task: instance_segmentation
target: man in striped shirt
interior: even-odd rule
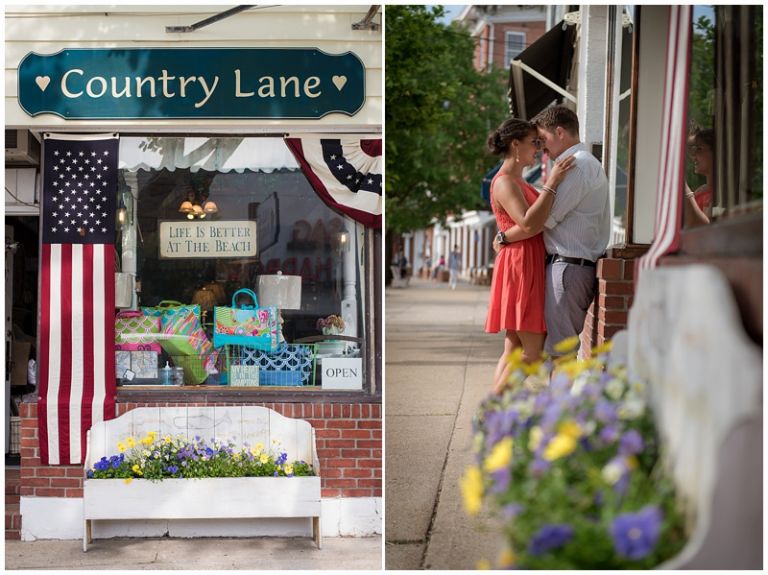
[[[605,252],[610,236],[610,208],[607,178],[601,164],[580,141],[578,118],[573,111],[563,106],[551,106],[539,113],[532,121],[537,127],[543,149],[554,162],[573,155],[576,162],[557,189],[557,194],[549,215],[543,226],[543,237],[547,253],[545,292],[545,320],[548,332],[544,350],[552,356],[561,355],[553,348],[560,341],[581,334],[587,310],[594,298],[597,286],[596,273],[596,261]],[[506,238],[513,241],[524,238],[511,237]]]

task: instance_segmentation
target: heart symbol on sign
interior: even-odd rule
[[[339,91],[341,91],[347,82],[347,80],[346,76],[341,76],[335,75],[332,77],[332,81]]]
[[[35,80],[36,83],[40,89],[44,92],[49,84],[50,82],[50,77],[48,76],[37,76]]]

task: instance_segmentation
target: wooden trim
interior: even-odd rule
[[[611,258],[632,260],[641,257],[647,252],[650,247],[650,244],[623,244],[612,246],[606,251],[606,257]]]
[[[636,14],[633,26],[633,39],[631,85],[629,126],[630,130],[628,152],[626,203],[627,223],[625,240],[630,243],[634,241],[634,185],[636,153],[638,91],[639,87],[638,78],[639,74],[640,36],[642,17],[642,6],[636,6]]]
[[[763,250],[762,240],[763,236],[763,210],[717,220],[708,225],[685,229],[681,234],[681,242],[678,255],[707,258],[712,257],[747,257],[762,258]]]
[[[162,387],[128,386],[117,387],[116,403],[135,403],[162,404],[170,402],[177,403],[229,404],[301,403],[368,403],[379,404],[383,402],[381,394],[371,395],[364,391],[355,392],[306,389],[294,391],[284,388],[277,389],[257,388],[237,388],[222,386],[202,386],[173,387],[166,389]]]

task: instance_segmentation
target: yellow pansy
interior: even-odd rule
[[[511,366],[513,370],[521,367],[525,364],[523,360],[523,349],[520,347],[514,349],[507,357],[507,361]]]
[[[117,444],[117,448],[120,453],[121,451],[121,453],[126,451],[126,447],[124,443],[122,442],[118,442]]]
[[[531,428],[529,435],[529,440],[528,444],[529,450],[534,451],[538,448],[541,442],[543,435],[543,431],[540,426],[535,426]]]
[[[558,433],[548,444],[544,451],[543,456],[547,461],[552,461],[570,454],[576,449],[577,443],[576,439],[569,435]]]
[[[132,471],[138,475],[142,475],[143,473],[139,465],[138,464],[134,464],[132,468]]]
[[[132,437],[128,437],[126,440],[126,444],[127,444],[129,448],[134,448],[136,444],[136,442],[134,438]]]
[[[236,452],[235,451],[232,455],[232,459],[235,461],[239,461],[240,459],[240,453]]]
[[[124,481],[125,484],[129,484],[131,483],[133,479],[132,477],[127,477],[129,478],[125,478]]]
[[[259,459],[259,460],[261,464],[265,464],[269,461],[269,457],[266,453],[262,453]]]
[[[507,467],[510,463],[512,458],[513,442],[512,437],[507,437],[497,443],[493,448],[491,452],[486,458],[484,464],[484,469],[486,472],[491,473]]]
[[[514,553],[511,549],[507,548],[500,553],[498,560],[498,564],[499,568],[504,569],[509,569],[514,567],[516,558]]]
[[[580,341],[579,336],[574,336],[567,338],[554,345],[554,350],[561,354],[571,352],[575,350],[579,345]]]
[[[543,362],[539,360],[530,364],[523,363],[521,366],[526,375],[538,375]]]
[[[463,500],[464,508],[467,514],[471,516],[477,515],[481,509],[483,493],[484,490],[482,472],[477,466],[472,466],[466,470],[465,474],[460,480],[460,486]]]
[[[167,435],[164,437],[164,441],[167,445],[168,444],[172,443],[172,437],[169,435]]]
[[[293,466],[290,464],[289,464],[285,466],[284,470],[287,476],[293,473]]]
[[[592,356],[596,356],[611,351],[613,343],[612,340],[609,340],[598,346],[593,347],[591,353]]]
[[[582,436],[582,431],[579,425],[575,422],[570,420],[561,423],[558,427],[558,433],[564,435],[577,439]]]

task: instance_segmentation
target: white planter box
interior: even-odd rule
[[[320,547],[320,531],[321,489],[319,476],[307,477],[256,477],[234,478],[170,479],[154,482],[137,478],[126,484],[124,479],[92,479],[84,481],[84,517],[85,523],[84,552],[92,538],[92,520],[140,519],[199,519],[312,517],[313,521],[313,537]]]
[[[259,441],[269,446],[274,438],[288,454],[289,461],[301,460],[311,462],[317,475],[309,477],[264,477],[148,480],[134,479],[128,483],[121,479],[88,479],[84,480],[83,513],[84,523],[83,550],[92,540],[92,521],[99,520],[164,519],[292,518],[297,517],[312,518],[314,541],[321,547],[320,515],[321,511],[321,487],[319,462],[316,451],[314,431],[308,422],[284,417],[269,409],[256,406],[179,408],[158,407],[133,410],[114,420],[98,423],[88,432],[88,449],[85,468],[89,470],[100,457],[114,455],[116,443],[129,436],[140,437],[153,430],[161,437],[166,434],[232,439],[237,444],[255,445]]]

